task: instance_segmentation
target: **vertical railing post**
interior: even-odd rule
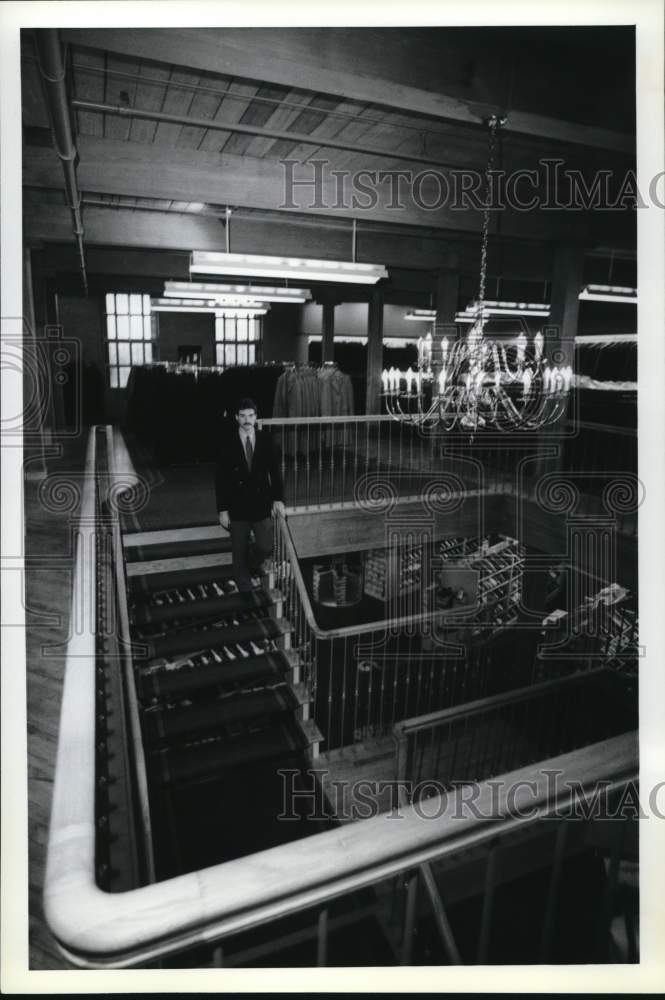
[[[400,960],[400,965],[408,965],[412,964],[413,939],[415,931],[417,895],[419,879],[417,871],[413,871],[408,875],[406,904],[405,911],[403,936]]]
[[[328,950],[328,908],[324,907],[319,911],[317,925],[317,967],[323,967],[327,966]]]
[[[556,836],[554,856],[546,905],[541,941],[540,954],[540,960],[543,964],[550,960],[556,910],[558,902],[560,881],[568,829],[569,820],[563,819],[560,824]]]
[[[487,860],[484,889],[480,931],[476,960],[476,964],[482,965],[487,964],[487,960],[493,907],[496,876],[496,860],[498,849],[497,844],[493,842],[490,846]]]

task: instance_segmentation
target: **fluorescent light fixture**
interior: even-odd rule
[[[270,307],[266,305],[255,308],[215,308],[215,316],[218,318],[252,318],[265,315]]]
[[[402,349],[410,346],[417,347],[417,341],[413,339],[392,338],[388,337],[383,339],[383,346],[390,348]]]
[[[527,316],[548,317],[550,312],[550,306],[545,303],[511,302],[507,301],[485,300],[483,304],[482,311],[484,317],[493,316]],[[479,315],[479,309],[477,301],[468,305],[463,313],[456,314],[456,322],[474,322]],[[471,317],[467,319],[461,317]]]
[[[164,296],[168,297],[183,298],[213,299],[226,302],[226,298],[234,298],[240,300],[238,304],[258,303],[267,302],[303,303],[312,298],[310,289],[302,288],[274,287],[259,287],[248,285],[239,285],[177,281],[166,281],[164,287]]]
[[[579,300],[610,302],[626,304],[637,304],[637,289],[629,287],[588,284],[579,294]]]
[[[630,333],[628,334],[612,334],[590,335],[579,335],[575,337],[575,346],[580,345],[584,346],[588,345],[595,346],[603,344],[637,343],[637,333]]]
[[[160,298],[151,300],[151,310],[155,312],[194,313],[207,313],[217,315],[251,317],[261,315],[265,315],[270,307],[264,304],[256,303],[252,306],[244,306],[236,308],[220,308],[220,304],[216,300]]]
[[[405,318],[406,320],[415,321],[423,321],[434,322],[436,319],[436,310],[414,309],[406,313]]]
[[[261,278],[299,279],[348,283],[373,284],[389,275],[384,265],[339,261],[321,260],[202,251],[193,251],[191,255],[190,274],[248,275]]]
[[[366,345],[368,340],[367,336],[362,336],[335,336],[334,341],[335,344],[357,344]],[[322,336],[318,335],[310,335],[308,338],[308,344],[319,343],[322,341]]]

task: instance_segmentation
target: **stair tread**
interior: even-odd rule
[[[245,734],[228,741],[212,740],[184,747],[162,749],[148,755],[148,765],[155,776],[159,776],[163,784],[171,784],[214,776],[219,776],[220,772],[301,752],[304,748],[302,734],[290,718],[286,718],[261,731]]]
[[[250,683],[256,683],[262,680],[267,682],[281,678],[291,665],[282,650],[257,656],[198,666],[160,671],[137,677],[137,683],[141,697],[145,700],[153,698],[167,698],[171,695],[176,696],[188,691],[196,691],[208,687]]]
[[[281,593],[275,590],[269,591],[262,588],[251,592],[251,604],[247,602],[246,596],[238,592],[230,593],[219,596],[187,600],[181,603],[165,604],[159,605],[152,603],[135,606],[132,611],[132,618],[135,625],[153,624],[171,621],[175,619],[183,620],[204,618],[255,609],[267,608],[281,600]]]
[[[224,538],[220,537],[204,538],[194,541],[186,540],[155,543],[125,547],[125,559],[131,563],[172,558],[178,555],[186,555],[191,556],[207,554],[231,553],[231,544],[229,536]]]
[[[150,560],[133,562],[129,561],[126,567],[126,572],[128,583],[133,589],[143,585],[150,586],[158,580],[159,584],[158,589],[164,589],[164,584],[171,587],[173,579],[177,574],[204,571],[209,569],[218,568],[222,573],[230,571],[232,561],[230,552],[217,552],[198,555],[181,555],[158,559],[153,556]]]
[[[278,639],[290,632],[291,626],[285,620],[267,617],[219,628],[189,629],[144,640],[148,660],[161,657],[167,657],[172,654],[205,649],[212,649],[245,641],[269,639]]]
[[[293,712],[296,702],[291,690],[283,682],[279,687],[267,688],[249,692],[242,692],[206,704],[169,708],[160,707],[143,712],[143,728],[147,742],[184,737],[191,733],[214,729],[219,730],[233,724],[245,724],[254,720],[272,718],[277,715]]]

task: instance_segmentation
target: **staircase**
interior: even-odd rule
[[[319,831],[330,823],[319,814],[293,822],[279,821],[285,785],[279,770],[289,769],[298,788],[312,779],[302,774],[318,751],[319,733],[308,718],[309,691],[300,678],[300,657],[290,649],[291,624],[283,618],[282,596],[266,575],[250,594],[239,594],[233,577],[228,534],[216,525],[199,528],[126,534],[123,539],[135,679],[147,776],[157,879],[161,879],[240,856]]]

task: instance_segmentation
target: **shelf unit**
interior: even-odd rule
[[[423,546],[396,549],[379,549],[369,550],[365,558],[364,575],[364,591],[366,595],[383,601],[397,596],[402,597],[413,592],[421,587],[422,580]]]
[[[465,627],[473,638],[487,638],[517,621],[522,593],[522,578],[525,560],[524,548],[516,539],[501,535],[495,540],[488,536],[476,538],[446,539],[436,544],[434,566],[438,563],[442,568],[448,565],[471,567],[478,571],[478,591],[479,609],[476,615],[470,619]],[[443,618],[436,631],[449,632],[459,631],[459,626],[449,626]],[[431,598],[427,602],[431,607]]]

